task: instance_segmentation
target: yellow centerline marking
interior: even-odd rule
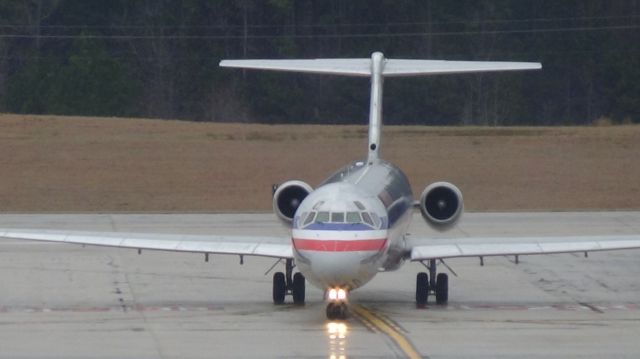
[[[361,305],[353,305],[351,309],[358,316],[362,319],[365,325],[369,324],[389,337],[405,354],[408,358],[415,359],[423,358],[420,354],[409,340],[400,332],[399,328],[392,326],[385,321],[381,319],[367,308]]]

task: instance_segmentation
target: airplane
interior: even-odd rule
[[[416,274],[415,303],[424,307],[431,295],[439,306],[448,303],[448,273],[438,272],[437,265],[450,258],[467,257],[514,256],[526,255],[632,249],[640,249],[640,235],[553,237],[528,237],[509,242],[499,238],[450,239],[447,243],[429,241],[433,239],[409,237],[407,232],[414,210],[419,210],[427,224],[438,231],[447,231],[460,220],[464,208],[462,192],[449,182],[435,182],[425,188],[418,199],[414,199],[408,179],[399,168],[381,158],[382,110],[383,83],[385,78],[504,71],[534,70],[541,69],[541,63],[523,62],[460,61],[397,59],[386,59],[382,53],[374,52],[370,58],[325,59],[243,60],[221,60],[220,67],[366,77],[370,79],[371,87],[367,157],[343,167],[315,188],[300,180],[289,180],[274,188],[272,203],[275,214],[292,232],[286,237],[220,235],[216,236],[102,232],[61,231],[0,228],[0,237],[18,239],[151,250],[204,253],[207,260],[210,254],[239,255],[242,263],[244,256],[270,257],[285,262],[284,272],[273,273],[273,304],[283,304],[289,294],[294,304],[304,304],[306,281],[325,292],[326,315],[329,320],[344,319],[348,316],[349,293],[364,285],[381,272],[397,270],[406,261],[423,263],[428,271]]]

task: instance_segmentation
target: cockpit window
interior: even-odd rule
[[[371,227],[375,227],[374,223],[371,218],[368,212],[362,212],[362,217],[365,223],[371,226]]]
[[[354,201],[354,203],[358,208],[359,210],[363,211],[365,210],[365,206],[360,202],[358,201]]]
[[[306,226],[313,222],[314,218],[315,220],[316,212],[310,212],[307,216],[305,220],[303,225]]]
[[[346,222],[349,223],[361,223],[362,221],[359,212],[347,212],[346,218]]]
[[[379,216],[376,213],[372,212],[371,212],[371,216],[374,226],[374,227],[379,228],[381,224],[381,220]]]
[[[345,214],[342,212],[332,212],[331,215],[331,222],[334,223],[343,223],[345,218]]]
[[[295,223],[299,226],[302,226],[303,222],[307,216],[307,212],[303,212],[303,213],[295,218],[294,223]]]
[[[321,223],[326,223],[330,222],[330,213],[325,211],[321,211],[323,212],[318,212],[318,214],[316,217],[316,222]]]

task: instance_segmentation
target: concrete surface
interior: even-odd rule
[[[237,257],[213,256],[208,264],[201,255],[126,250],[4,240],[0,241],[0,358],[236,358],[259,357],[298,358],[375,358],[403,357],[404,353],[385,335],[353,316],[338,331],[326,321],[321,291],[308,286],[306,307],[287,305],[275,307],[271,303],[271,274],[263,275],[273,263],[272,259],[246,258],[242,267]],[[415,274],[422,269],[421,264],[409,263],[396,272],[379,274],[370,284],[352,293],[351,299],[393,324],[423,356],[433,358],[563,358],[640,357],[640,251],[592,253],[587,260],[582,255],[522,256],[520,265],[513,264],[513,258],[487,258],[482,268],[476,258],[447,261],[460,277],[450,277],[450,305],[416,310],[414,300]],[[0,227],[7,227],[177,233],[249,233],[286,234],[271,214],[186,215],[86,214],[32,215],[0,214]],[[466,214],[458,228],[444,235],[431,233],[418,217],[413,223],[412,235],[435,235],[439,237],[604,234],[640,234],[640,212],[609,212],[605,213],[515,213]]]

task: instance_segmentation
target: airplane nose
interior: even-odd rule
[[[372,279],[378,272],[379,263],[375,259],[380,257],[380,251],[325,251],[312,253],[309,257],[311,270],[321,283],[323,287],[337,287],[354,289],[363,285]]]
[[[388,232],[383,229],[374,229],[362,223],[349,223],[343,222],[344,218],[336,218],[336,222],[317,223],[292,232],[292,240],[301,270],[305,276],[313,285],[324,288],[336,287],[354,289],[363,285],[374,277],[385,260],[385,253],[388,247]]]
[[[354,289],[369,281],[377,273],[377,269],[374,263],[367,261],[373,254],[364,252],[326,252],[319,255],[314,255],[311,262],[312,271],[318,276],[326,287],[346,287]]]

